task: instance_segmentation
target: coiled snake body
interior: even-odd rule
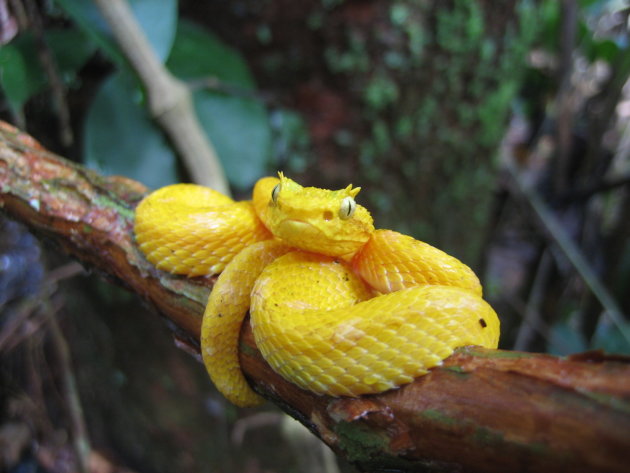
[[[238,362],[238,338],[242,322],[249,309],[255,341],[268,363],[287,380],[315,393],[337,396],[353,396],[381,392],[409,382],[441,363],[457,347],[474,344],[496,349],[499,336],[499,321],[493,309],[481,298],[481,286],[475,274],[463,263],[430,245],[390,230],[375,230],[369,212],[353,200],[360,189],[349,187],[335,191],[303,186],[280,174],[278,178],[262,178],[255,186],[252,201],[236,202],[210,189],[183,183],[159,189],[143,200],[136,210],[135,230],[137,242],[146,257],[160,269],[190,276],[220,274],[212,291],[203,318],[201,343],[204,363],[216,387],[237,406],[256,405],[262,400],[248,385]]]

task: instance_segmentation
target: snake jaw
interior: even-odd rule
[[[339,257],[349,261],[360,248],[365,245],[369,237],[369,233],[361,234],[360,237],[350,237],[350,235],[329,232],[330,229],[325,226],[314,224],[308,221],[293,219],[285,219],[274,225],[273,232],[278,238],[288,245],[298,249],[328,256]]]

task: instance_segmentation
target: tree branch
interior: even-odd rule
[[[194,182],[211,187],[229,196],[230,191],[215,149],[197,120],[193,104],[192,95],[186,84],[176,78],[162,65],[137,22],[126,0],[94,0],[110,27],[122,51],[146,88],[151,116],[155,119],[166,133],[182,158]]]
[[[303,423],[338,453],[361,468],[371,471],[468,471],[480,472],[537,471],[627,472],[627,454],[630,449],[630,366],[628,359],[592,353],[569,358],[478,348],[461,348],[438,368],[407,386],[381,394],[354,399],[322,397],[303,391],[279,377],[264,361],[253,340],[250,325],[245,323],[241,336],[241,364],[254,389]],[[201,315],[212,280],[200,278],[192,280],[159,272],[145,261],[134,245],[132,234],[133,209],[146,190],[139,184],[123,178],[106,178],[45,151],[31,138],[0,122],[0,205],[8,215],[28,225],[34,232],[55,242],[71,255],[145,298],[165,317],[176,336],[190,350],[197,353]]]

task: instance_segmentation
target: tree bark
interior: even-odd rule
[[[241,334],[241,365],[255,390],[304,424],[339,454],[365,471],[451,471],[494,472],[542,471],[627,472],[627,453],[630,449],[630,365],[627,358],[591,353],[564,358],[545,355],[468,347],[460,349],[440,367],[400,389],[356,399],[325,397],[302,391],[273,372],[256,348],[249,323],[245,323]],[[201,317],[212,280],[204,278],[189,279],[160,272],[149,264],[133,244],[133,208],[147,191],[140,184],[121,177],[107,178],[45,151],[34,139],[0,121],[0,206],[9,216],[28,225],[35,233],[54,242],[69,254],[145,299],[165,318],[181,346],[197,356]]]
[[[347,2],[330,12],[323,24],[323,34],[326,40],[325,62],[333,76],[346,82],[343,96],[352,101],[357,120],[350,133],[362,137],[354,141],[354,148],[344,150],[346,155],[359,155],[362,183],[372,190],[367,196],[377,221],[438,246],[474,267],[478,264],[496,179],[497,149],[506,129],[513,100],[519,89],[529,47],[536,37],[541,22],[537,2],[519,1],[497,3],[479,0],[404,0],[393,2],[379,0],[368,2]],[[468,229],[464,237],[461,228]]]

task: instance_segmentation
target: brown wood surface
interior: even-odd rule
[[[627,358],[592,353],[566,358],[535,354],[475,348],[460,348],[443,366],[397,390],[358,399],[337,399],[313,395],[292,385],[271,370],[257,350],[248,322],[241,333],[241,362],[244,371],[257,391],[303,423],[338,453],[365,471],[576,472],[630,472],[630,365]],[[107,178],[45,151],[34,139],[0,121],[0,206],[7,215],[29,226],[34,233],[57,246],[107,278],[128,288],[150,303],[168,322],[181,346],[197,356],[201,316],[212,281],[200,277],[194,280],[159,272],[144,259],[134,245],[132,233],[133,208],[147,191],[142,185],[121,177]]]

